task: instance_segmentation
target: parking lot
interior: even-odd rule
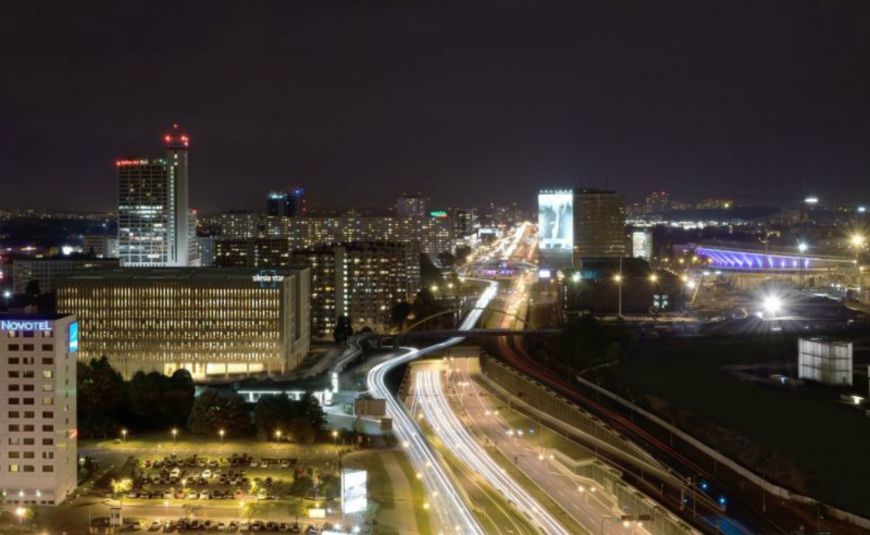
[[[296,458],[253,458],[245,454],[234,454],[225,458],[212,458],[196,455],[181,457],[175,454],[159,457],[144,459],[131,475],[132,487],[126,494],[126,499],[181,499],[185,500],[234,499],[244,499],[272,500],[287,497],[293,481],[311,477],[313,471],[300,465]]]
[[[280,522],[256,520],[227,520],[192,519],[185,517],[177,519],[143,521],[135,519],[125,519],[122,531],[143,531],[161,533],[186,532],[193,531],[212,531],[229,533],[242,532],[282,533],[299,533],[307,535],[332,534],[369,533],[371,528],[344,526],[327,522],[319,523]],[[106,517],[100,517],[92,520],[91,525],[94,530],[108,529],[110,520]]]

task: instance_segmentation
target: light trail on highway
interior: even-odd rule
[[[443,390],[439,370],[417,372],[415,379],[415,394],[426,419],[443,442],[466,466],[482,476],[491,486],[497,490],[519,510],[527,515],[535,525],[548,534],[569,534],[570,532],[556,520],[550,512],[539,504],[520,484],[506,473],[472,437],[450,407]]]
[[[457,533],[480,534],[484,532],[477,519],[471,512],[431,446],[425,438],[419,426],[410,416],[407,410],[390,392],[385,383],[386,375],[394,368],[428,354],[443,350],[462,341],[464,337],[458,336],[424,348],[408,348],[405,353],[377,365],[370,370],[366,378],[368,391],[374,396],[385,400],[387,413],[393,419],[393,431],[402,444],[428,492],[431,507],[439,517],[440,525],[446,528],[450,527]],[[458,330],[470,330],[475,326],[489,303],[497,293],[497,283],[485,280],[468,279],[488,284],[478,299],[474,308],[463,321]]]

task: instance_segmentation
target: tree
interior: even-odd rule
[[[25,288],[25,292],[28,296],[35,297],[39,296],[41,294],[39,280],[37,279],[32,279],[27,282]]]
[[[77,362],[77,373],[78,425],[83,436],[100,436],[104,438],[118,429],[121,419],[127,407],[127,395],[124,382],[120,374],[111,367],[107,358],[104,356],[99,359],[92,359],[89,363]]]
[[[180,369],[175,372],[171,378],[157,372],[146,373],[140,372],[136,373],[128,385],[131,415],[135,418],[135,423],[144,428],[163,428],[173,425],[182,425],[187,421],[194,399],[194,386],[191,376],[186,370]]]
[[[190,372],[184,369],[177,369],[169,379],[169,386],[164,403],[170,417],[172,425],[182,425],[187,421],[193,405],[195,397],[195,385]]]
[[[279,394],[277,395],[264,395],[259,398],[254,410],[254,422],[258,436],[262,439],[267,439],[277,430],[284,430],[285,432],[290,429],[290,420],[301,415],[301,411],[298,402],[293,401],[285,394]]]
[[[421,253],[419,258],[420,264],[421,283],[424,287],[428,287],[434,284],[437,284],[441,282],[441,273],[431,260],[427,254]]]
[[[445,310],[444,306],[440,302],[436,300],[433,293],[428,287],[423,287],[417,294],[412,307],[415,321],[419,321],[439,313]]]
[[[390,320],[391,325],[401,328],[412,311],[412,305],[403,299],[392,306]]]
[[[451,253],[446,251],[438,254],[437,257],[439,262],[441,266],[446,267],[453,267],[456,261],[456,257]]]
[[[472,253],[472,248],[467,245],[459,245],[454,249],[454,254],[459,264],[463,264],[466,262],[466,258]]]
[[[194,402],[188,419],[187,428],[194,433],[212,435],[216,435],[219,430],[224,430],[227,436],[240,436],[246,434],[250,427],[250,421],[243,398],[237,394],[223,395],[214,390],[208,389],[199,395]]]
[[[300,401],[302,408],[302,413],[307,420],[311,428],[318,434],[322,432],[326,423],[325,413],[316,397],[309,392],[306,392],[302,397]]]
[[[335,341],[341,344],[345,343],[349,337],[353,335],[353,330],[351,320],[349,316],[343,314],[338,316],[333,333]]]

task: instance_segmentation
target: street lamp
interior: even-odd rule
[[[658,275],[654,273],[651,273],[649,277],[650,282],[655,284],[658,280]]]
[[[275,433],[276,440],[280,441],[281,439],[282,433],[280,430],[276,430]]]
[[[622,319],[622,282],[623,278],[621,272],[621,262],[620,265],[620,273],[616,274],[613,278],[616,283],[618,287],[618,312],[617,317]]]
[[[126,442],[127,430],[125,429],[121,429],[122,440],[125,442]]]
[[[224,441],[225,431],[224,429],[220,429],[219,432],[219,434],[221,442],[222,444]]]
[[[177,438],[178,432],[177,428],[173,428],[171,431],[171,433],[173,437],[174,443],[177,444]]]
[[[798,250],[801,254],[800,263],[800,285],[802,289],[804,285],[804,274],[806,266],[806,262],[805,255],[808,249],[808,244],[804,241],[798,242]]]
[[[337,430],[333,430],[331,434],[334,440],[334,445],[337,445],[338,432]]]

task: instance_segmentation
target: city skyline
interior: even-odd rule
[[[860,2],[841,2],[822,10],[808,3],[783,2],[717,11],[683,2],[657,3],[654,8],[548,2],[542,9],[527,3],[446,5],[366,6],[211,3],[207,13],[192,6],[128,3],[83,11],[77,6],[57,6],[49,12],[30,5],[4,8],[11,46],[3,54],[11,84],[4,84],[2,100],[10,105],[0,126],[0,176],[17,186],[6,192],[1,205],[64,209],[87,206],[102,210],[113,206],[113,160],[128,154],[151,154],[166,126],[178,121],[197,141],[191,168],[191,207],[206,211],[261,208],[263,192],[298,184],[305,187],[311,206],[381,207],[405,190],[438,191],[446,205],[527,200],[542,186],[604,187],[620,191],[667,189],[678,199],[741,195],[756,202],[781,202],[811,194],[837,201],[864,195],[870,156],[864,148],[870,142],[868,48],[860,45],[870,7]],[[127,22],[145,16],[167,21],[146,31],[129,31]]]

